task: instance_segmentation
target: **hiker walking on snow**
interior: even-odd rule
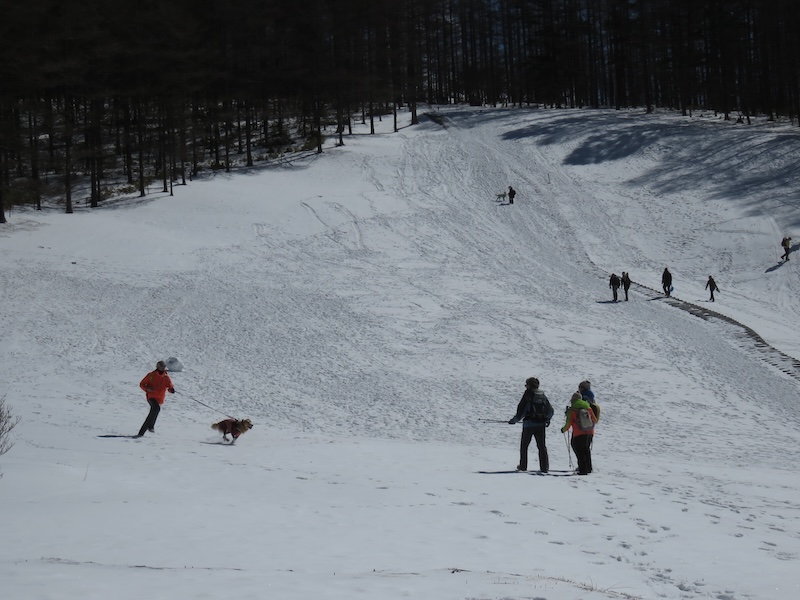
[[[662,285],[664,293],[667,297],[670,297],[672,285],[672,276],[668,269],[669,268],[665,268],[662,277]]]
[[[631,285],[631,281],[628,272],[623,272],[621,280],[622,286],[624,290],[625,296],[625,301],[628,301],[628,292]]]
[[[162,361],[158,361],[156,369],[145,376],[140,383],[140,387],[146,394],[147,401],[150,407],[150,411],[143,424],[137,436],[142,437],[146,431],[154,432],[154,427],[162,406],[165,400],[166,392],[175,393],[173,385],[169,376],[166,372],[166,364]]]
[[[613,301],[618,303],[618,290],[621,284],[620,279],[615,273],[612,273],[609,282],[609,286],[612,290],[613,296]]]
[[[791,249],[791,242],[792,238],[788,236],[783,238],[781,245],[784,250],[784,253],[781,258],[787,261],[789,260],[789,256]]]
[[[578,475],[586,475],[592,472],[591,446],[593,439],[594,426],[597,420],[587,401],[583,399],[581,393],[577,392],[571,396],[571,404],[567,412],[566,423],[560,430],[564,433],[572,428],[572,436],[571,445],[578,462]]]
[[[715,281],[711,275],[710,275],[706,284],[705,288],[710,290],[710,297],[709,301],[713,302],[715,301],[714,294],[715,291],[720,291]]]
[[[514,204],[514,200],[516,195],[516,192],[512,186],[509,186],[508,191],[509,204]]]
[[[540,381],[534,377],[526,379],[525,385],[526,389],[518,405],[515,416],[507,422],[511,424],[515,424],[522,420],[523,424],[520,446],[520,461],[517,467],[517,471],[527,471],[528,449],[532,438],[536,440],[539,458],[539,465],[541,473],[547,473],[549,469],[549,458],[546,446],[546,429],[550,424],[554,411],[546,395],[539,388]]]

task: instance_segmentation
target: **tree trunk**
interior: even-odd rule
[[[145,126],[144,122],[145,118],[144,111],[144,102],[140,97],[137,102],[137,125],[138,143],[139,192],[140,197],[144,197],[146,194],[145,169],[144,151],[145,137]]]

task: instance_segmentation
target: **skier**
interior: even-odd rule
[[[628,292],[631,285],[631,281],[628,272],[623,272],[622,275],[621,281],[625,294],[625,301],[628,301]]]
[[[792,237],[787,236],[782,239],[781,245],[784,250],[784,253],[781,258],[787,261],[789,260],[789,256],[791,249],[791,243]]]
[[[579,392],[575,392],[571,398],[571,405],[567,411],[566,424],[561,428],[562,434],[572,428],[572,436],[571,445],[578,462],[578,475],[586,475],[592,472],[591,446],[593,439],[594,425],[597,419],[590,407],[589,403],[584,400]],[[588,423],[581,424],[581,412],[585,408],[585,416],[589,419]]]
[[[155,370],[147,374],[140,383],[140,387],[146,394],[147,401],[150,406],[150,411],[143,424],[139,432],[137,437],[142,437],[146,431],[154,432],[154,426],[158,417],[161,407],[165,400],[166,392],[175,393],[174,387],[169,376],[166,372],[166,365],[164,361],[158,361]]]
[[[715,302],[714,293],[716,291],[720,291],[715,281],[710,274],[705,288],[710,290],[710,297],[709,302]]]
[[[662,277],[662,285],[664,293],[667,297],[670,297],[672,285],[672,276],[668,269],[669,268],[665,268]]]
[[[613,301],[618,303],[618,290],[620,286],[620,278],[613,272],[609,281],[609,286],[612,290],[613,296]]]
[[[549,469],[549,458],[546,446],[546,429],[550,424],[554,411],[546,395],[539,388],[540,382],[536,377],[526,379],[525,385],[526,389],[518,405],[515,416],[507,422],[512,425],[522,420],[523,424],[520,446],[520,460],[517,471],[527,471],[528,449],[532,438],[536,439],[539,457],[539,465],[541,473],[547,473]]]
[[[514,200],[516,195],[516,192],[512,186],[509,186],[508,191],[509,204],[514,204]]]

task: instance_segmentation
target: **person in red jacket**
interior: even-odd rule
[[[571,446],[577,458],[579,475],[586,475],[592,472],[591,446],[593,438],[594,429],[597,419],[588,402],[584,400],[580,392],[575,392],[571,398],[571,405],[567,410],[566,421],[561,430],[564,433],[571,428],[572,432]],[[586,423],[581,423],[580,412],[585,412]]]
[[[169,376],[166,372],[166,365],[164,361],[158,361],[156,369],[145,376],[140,383],[140,387],[146,394],[147,401],[150,407],[150,411],[139,432],[138,437],[143,436],[146,431],[154,432],[154,427],[161,408],[165,400],[166,392],[175,393],[175,389]]]

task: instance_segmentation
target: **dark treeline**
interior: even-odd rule
[[[792,0],[236,0],[224,3],[207,0],[0,0],[0,222],[10,204],[29,203],[40,207],[42,197],[57,197],[72,213],[74,188],[94,207],[121,181],[142,196],[153,182],[166,192],[204,168],[230,168],[235,157],[249,165],[301,141],[301,147],[321,151],[324,132],[334,132],[341,144],[353,120],[392,114],[397,128],[397,107],[407,108],[414,124],[419,103],[528,106],[670,108],[686,114],[701,108],[746,121],[752,115],[797,119],[800,114],[800,13]]]

